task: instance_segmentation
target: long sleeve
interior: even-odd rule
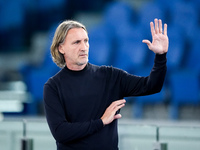
[[[67,120],[65,115],[66,115],[64,107],[60,98],[57,90],[56,87],[49,84],[45,84],[44,87],[44,103],[46,116],[48,124],[53,135],[57,142],[65,143],[75,141],[73,140],[78,140],[94,133],[102,129],[103,128],[103,124],[101,119],[87,121],[85,122],[74,122],[72,123]]]
[[[166,58],[166,54],[158,55],[159,54],[155,55],[154,64],[149,76],[145,77],[137,76],[126,73],[123,73],[121,80],[121,84],[123,95],[124,97],[131,96],[139,96],[152,94],[160,92],[160,91],[162,88],[164,81],[167,69],[166,64],[167,60]]]
[[[103,66],[96,66],[89,63],[82,71],[74,71],[70,70],[66,67],[64,68],[54,76],[48,80],[44,87],[44,99],[45,113],[50,130],[56,141],[59,150],[68,149],[78,150],[86,148],[89,149],[103,150],[118,149],[118,143],[117,120],[115,120],[110,124],[104,127],[101,119],[100,119],[108,106],[114,101],[128,96],[145,95],[159,92],[163,84],[166,72],[166,54],[161,55],[156,55],[154,65],[149,76],[147,77],[140,77],[129,74],[122,70],[113,67]]]

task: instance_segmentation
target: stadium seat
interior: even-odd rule
[[[141,119],[145,116],[143,116],[144,110],[145,109],[143,109],[145,105],[156,105],[164,103],[167,98],[168,98],[166,92],[167,88],[166,90],[165,82],[162,89],[159,93],[158,93],[151,95],[144,96],[140,96],[134,97],[134,104],[132,109],[133,117],[137,119]],[[148,76],[150,74],[151,68],[149,67],[145,67],[147,68],[142,68],[136,72],[134,72],[135,75],[144,76]]]
[[[106,5],[103,15],[103,16],[105,20],[105,22],[107,22],[111,24],[114,24],[118,22],[129,22],[134,18],[132,18],[134,15],[132,7],[127,3],[123,2],[110,2],[112,3],[108,3],[108,5]]]
[[[124,26],[124,24],[130,24],[134,22],[135,16],[133,8],[127,3],[123,2],[118,2],[114,1],[107,4],[104,10],[103,15],[103,21],[107,27],[110,27],[110,30],[114,32],[118,30],[121,29],[122,26]],[[112,33],[114,34],[116,33]]]
[[[155,0],[155,4],[156,2],[159,6],[163,7],[161,8],[165,10],[163,11],[166,11],[166,17],[170,17],[168,13],[169,13],[170,10],[168,9],[172,9],[171,8],[175,3],[179,2],[183,2],[185,0]]]
[[[200,96],[199,98],[200,84],[199,78],[200,72],[200,65],[198,61],[200,57],[199,44],[200,37],[199,35],[200,31],[196,31],[196,40],[193,41],[192,46],[187,52],[187,56],[185,60],[185,64],[184,68],[180,71],[174,72],[171,74],[169,79],[171,88],[172,98],[170,112],[170,117],[173,119],[178,119],[179,117],[179,110],[180,106],[185,105],[191,105],[196,106],[194,105],[200,104]]]
[[[197,28],[198,28],[198,18],[199,18],[197,9],[196,4],[191,1],[187,1],[189,2],[178,2],[171,6],[170,12],[171,16],[171,22],[180,28],[184,31],[184,36],[188,39],[186,40],[190,42],[194,40],[195,40],[195,36],[197,36],[193,33],[195,33]]]
[[[22,26],[24,22],[24,14],[25,16],[21,3],[19,3],[13,0],[12,0],[8,2],[3,2],[5,3],[1,5],[0,14],[1,23],[0,24],[0,30],[1,32],[7,30],[5,31],[10,30],[14,28],[22,28]]]
[[[187,68],[191,68],[196,71],[199,72],[200,75],[200,63],[198,63],[200,56],[199,42],[200,40],[200,29],[198,30],[196,30],[196,38],[192,43],[191,49],[188,50],[188,53],[186,61],[186,66]]]
[[[31,64],[23,64],[20,69],[20,71],[27,86],[28,90],[32,95],[32,103],[29,104],[31,105],[27,105],[27,113],[30,114],[34,115],[38,113],[38,107],[35,107],[42,102],[43,98],[43,87],[46,81],[52,76],[60,70],[60,68],[56,66],[56,64],[52,61],[50,53],[50,48],[54,32],[55,32],[55,26],[54,26],[50,29],[49,34],[49,36],[50,38],[47,43],[45,51],[44,58],[42,62],[36,66]]]
[[[198,14],[200,14],[200,1],[198,0],[193,0],[194,5],[197,7]]]
[[[133,69],[137,65],[133,63],[135,63],[139,64],[140,63],[144,60],[143,57],[145,57],[144,48],[145,45],[142,45],[142,33],[140,33],[141,30],[137,31],[137,30],[133,28],[138,28],[140,27],[136,27],[134,22],[136,18],[135,17],[134,10],[130,4],[123,2],[110,2],[106,7],[104,11],[103,18],[103,22],[108,29],[112,39],[112,45],[113,53],[112,51],[113,61],[112,65],[119,68],[124,69],[128,71],[130,69],[130,65]],[[133,64],[135,65],[134,67]]]
[[[126,24],[128,25],[124,25],[120,30],[116,31],[116,40],[115,59],[115,63],[113,64],[114,66],[127,71],[128,72],[132,73],[134,71],[144,67],[146,62],[147,54],[147,48],[146,44],[142,43],[142,41],[144,38],[142,30],[140,26],[131,26],[131,24]]]
[[[41,23],[37,24],[39,29],[40,30],[48,30],[49,27],[56,22],[60,21],[61,20],[65,19],[66,14],[65,13],[65,9],[67,5],[68,1],[66,0],[38,0],[37,3],[37,16],[38,20],[37,21]]]
[[[185,44],[185,40],[183,34],[184,34],[180,28],[175,25],[171,24],[172,25],[168,25],[167,34],[168,34],[169,42],[169,48],[167,54],[167,72],[170,73],[170,72],[181,68],[182,66],[183,68],[183,63],[186,53]],[[149,63],[152,67],[154,61],[154,57],[155,57],[153,53],[149,53],[148,56],[148,65]]]
[[[94,64],[97,65],[111,65],[112,49],[112,38],[110,36],[108,28],[103,24],[101,24],[97,26],[91,29],[90,28],[88,32],[89,36],[89,42],[90,46],[89,57],[89,62]]]
[[[165,87],[163,87],[163,90],[162,88],[161,92],[151,95],[143,96],[138,97],[134,98],[133,113],[133,117],[137,119],[141,119],[145,116],[143,115],[144,113],[144,106],[147,105],[153,105],[164,104],[164,101],[166,97]]]
[[[20,2],[18,2],[14,0],[9,0],[11,1],[3,1],[5,2],[0,5],[0,39],[1,37],[0,44],[0,49],[4,52],[10,51],[8,50],[10,49],[19,51],[23,49],[19,49],[23,46],[24,38],[23,28],[24,24],[25,14],[23,7]]]
[[[181,68],[183,64],[184,57],[186,53],[185,46],[185,40],[183,34],[183,32],[181,32],[180,27],[179,29],[176,25],[172,25],[168,27],[168,31],[169,43],[169,47],[167,55],[167,62],[168,72],[170,72]]]
[[[191,70],[182,70],[184,71],[180,71],[174,72],[172,73],[169,78],[171,91],[171,100],[169,114],[170,112],[170,118],[173,119],[179,119],[179,110],[180,106],[187,105],[195,105],[200,103],[199,92],[199,76],[198,72]]]
[[[150,30],[150,23],[152,20],[153,22],[155,18],[160,19],[162,19],[163,23],[164,23],[166,19],[165,18],[165,12],[163,8],[162,10],[162,7],[156,3],[150,2],[148,2],[143,5],[142,6],[139,10],[138,16],[139,20],[139,25],[143,28],[144,32],[145,33],[146,33],[145,37],[149,39],[151,39],[151,32],[149,32]]]

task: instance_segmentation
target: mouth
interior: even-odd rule
[[[89,55],[85,54],[81,54],[78,56],[83,57],[87,57]]]

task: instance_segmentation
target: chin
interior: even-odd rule
[[[84,65],[88,63],[88,59],[87,61],[83,61],[78,63],[79,66]]]

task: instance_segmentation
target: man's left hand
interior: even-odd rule
[[[167,34],[167,24],[164,24],[164,31],[163,33],[162,25],[162,21],[157,19],[155,19],[153,24],[153,22],[150,23],[152,38],[152,43],[148,40],[144,40],[141,42],[146,43],[150,50],[151,50],[156,54],[162,54],[167,53],[169,44],[169,40]],[[155,24],[155,29],[154,26],[154,22]]]

